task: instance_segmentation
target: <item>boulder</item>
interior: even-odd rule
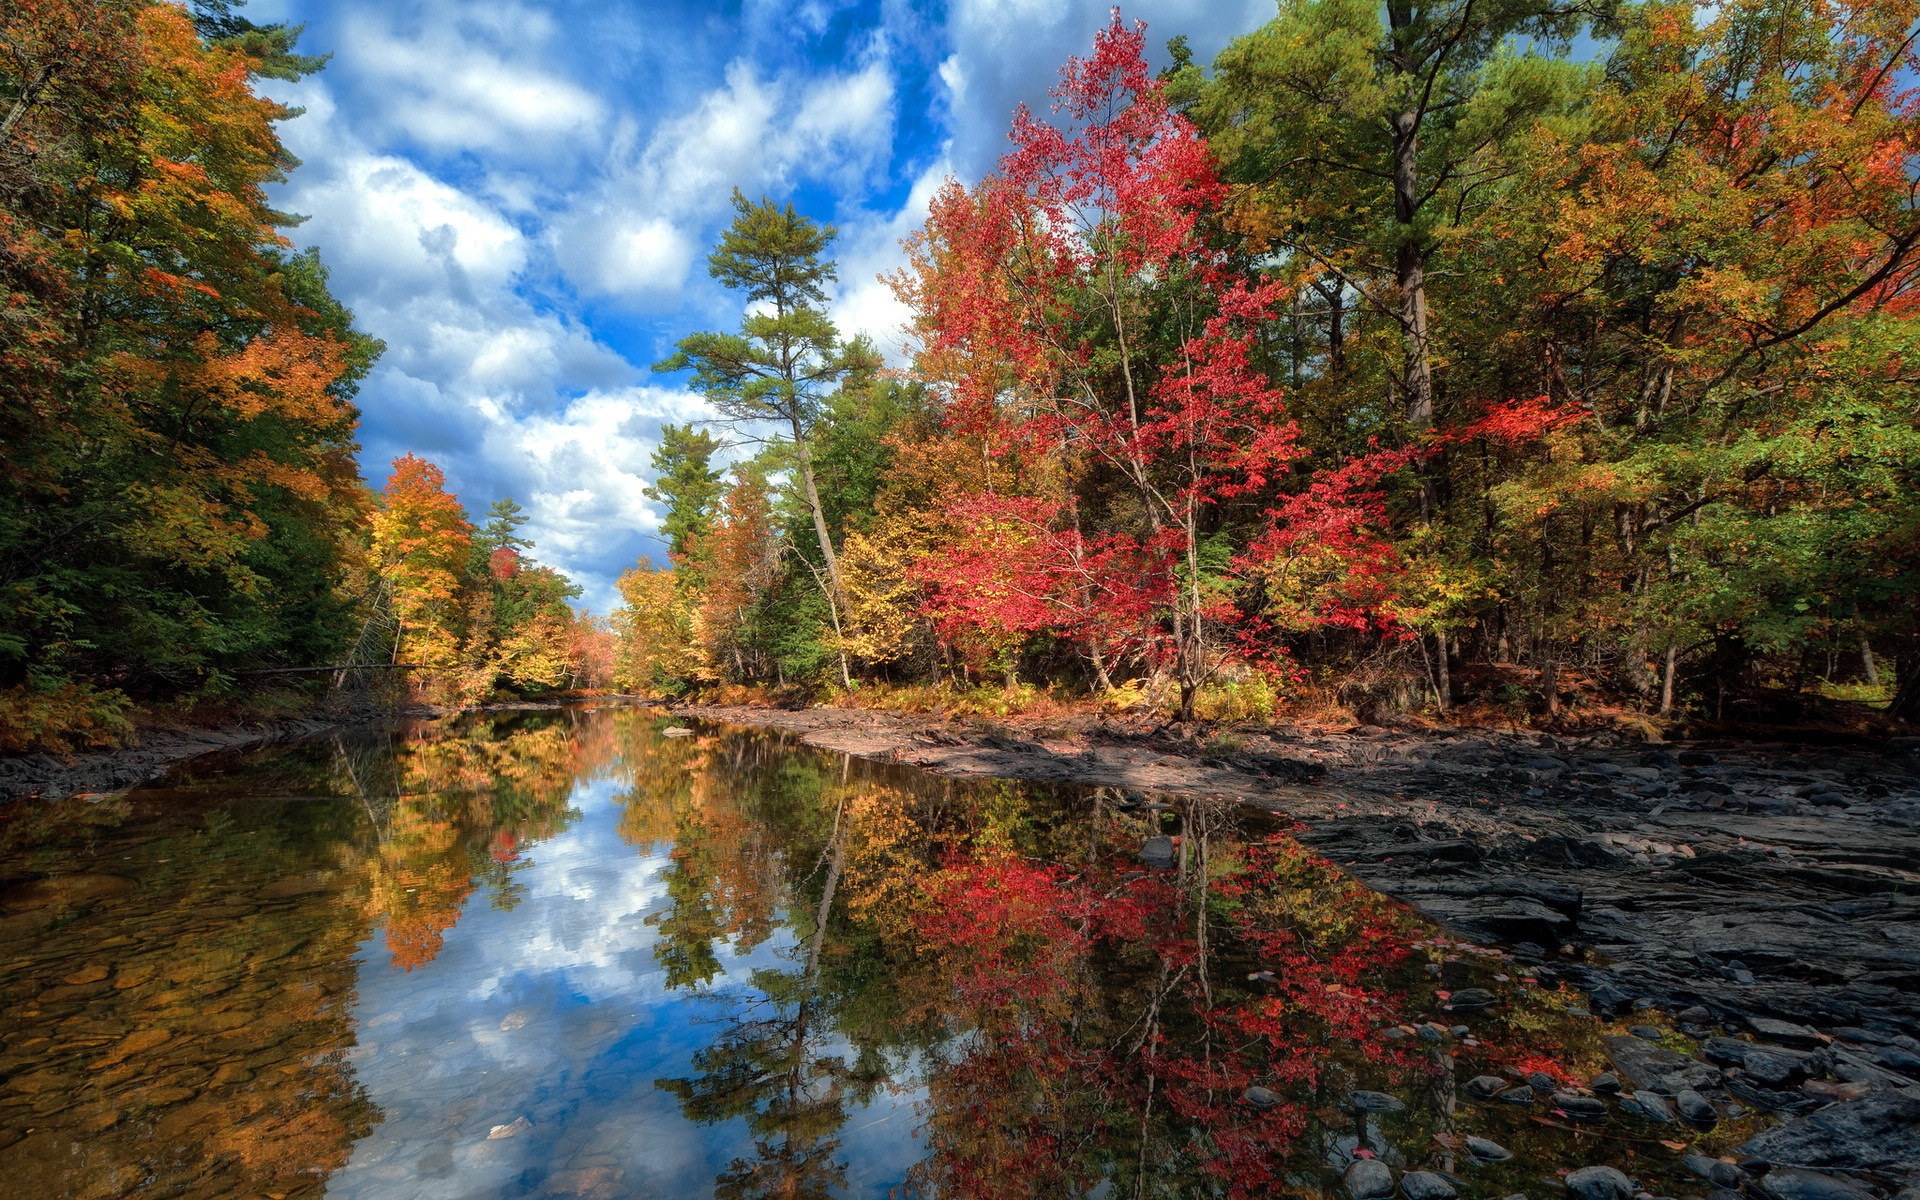
[[[1617,1169],[1606,1166],[1590,1166],[1570,1172],[1565,1178],[1564,1183],[1569,1196],[1576,1200],[1633,1200],[1637,1191],[1632,1180]]]
[[[1738,1155],[1789,1167],[1866,1170],[1885,1170],[1900,1164],[1920,1163],[1920,1096],[1911,1089],[1876,1094],[1838,1103],[1759,1133],[1737,1149]]]
[[[1351,1200],[1383,1200],[1393,1194],[1394,1182],[1391,1170],[1385,1163],[1374,1158],[1356,1160],[1348,1166],[1343,1174],[1343,1187]],[[1632,1200],[1630,1196],[1623,1200]]]
[[[1761,1181],[1761,1189],[1774,1200],[1873,1200],[1872,1194],[1847,1179],[1797,1168],[1780,1168],[1769,1172]]]
[[[1406,1200],[1455,1200],[1458,1194],[1453,1185],[1445,1178],[1437,1173],[1426,1171],[1413,1171],[1405,1174],[1400,1181],[1400,1190]],[[1799,1196],[1782,1200],[1803,1200]],[[1806,1200],[1824,1200],[1824,1198],[1806,1198]]]

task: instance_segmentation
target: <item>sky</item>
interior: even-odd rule
[[[1016,104],[1042,109],[1063,60],[1089,51],[1111,0],[543,0],[253,0],[250,19],[305,24],[300,50],[333,56],[322,73],[294,84],[266,81],[262,90],[305,111],[282,126],[282,138],[303,163],[272,197],[279,208],[308,217],[288,235],[321,251],[337,295],[388,349],[360,390],[362,465],[369,482],[383,487],[393,458],[409,450],[437,462],[472,514],[505,495],[527,509],[534,556],[583,584],[582,606],[605,614],[618,604],[613,580],[644,555],[664,565],[658,510],[644,495],[661,424],[698,420],[707,410],[682,377],[649,370],[688,332],[736,327],[742,305],[708,276],[704,258],[729,219],[731,190],[794,204],[809,217],[836,225],[840,280],[830,310],[844,336],[863,332],[898,357],[902,311],[878,276],[900,263],[899,241],[921,225],[928,199],[947,177],[971,184],[995,165]],[[1184,33],[1201,60],[1273,15],[1274,0],[1132,0],[1123,17],[1144,20],[1159,59],[1169,38]]]

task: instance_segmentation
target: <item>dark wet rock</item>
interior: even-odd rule
[[[1682,1163],[1690,1171],[1722,1188],[1736,1188],[1743,1178],[1743,1173],[1733,1164],[1693,1151],[1683,1155]]]
[[[1518,1085],[1500,1093],[1498,1099],[1502,1102],[1517,1105],[1531,1105],[1538,1096],[1532,1087],[1525,1085]]]
[[[1613,1072],[1606,1072],[1595,1076],[1589,1083],[1590,1089],[1598,1092],[1611,1094],[1620,1092],[1622,1088],[1620,1079]]]
[[[1748,1016],[1744,1022],[1755,1035],[1768,1042],[1795,1048],[1809,1050],[1818,1049],[1823,1042],[1815,1031],[1803,1025],[1761,1016]]]
[[[1643,1116],[1662,1124],[1671,1123],[1675,1118],[1674,1113],[1663,1098],[1656,1093],[1648,1090],[1638,1090],[1633,1093],[1632,1100]]]
[[[1611,1062],[1620,1077],[1630,1082],[1635,1090],[1654,1089],[1662,1079],[1697,1064],[1687,1056],[1632,1036],[1610,1035],[1602,1039]]]
[[[1407,1200],[1454,1200],[1458,1194],[1453,1184],[1439,1174],[1427,1171],[1412,1171],[1405,1174],[1400,1181],[1400,1191]],[[1802,1197],[1786,1197],[1781,1200],[1803,1200]],[[1826,1198],[1808,1197],[1804,1200],[1826,1200]]]
[[[1758,1049],[1748,1051],[1741,1064],[1748,1077],[1770,1088],[1777,1089],[1789,1086],[1807,1077],[1808,1072],[1804,1064],[1780,1054]]]
[[[1903,1163],[1920,1163],[1920,1099],[1919,1088],[1883,1093],[1838,1103],[1762,1132],[1738,1148],[1740,1155],[1792,1167],[1868,1170],[1888,1169]]]
[[[1512,1152],[1495,1142],[1483,1137],[1469,1135],[1465,1140],[1467,1151],[1474,1160],[1485,1163],[1495,1163],[1508,1161],[1513,1157]]]
[[[1482,1100],[1491,1099],[1507,1089],[1507,1081],[1496,1076],[1483,1075],[1470,1078],[1464,1086],[1469,1095]]]
[[[1503,944],[1531,941],[1557,945],[1572,930],[1584,896],[1579,888],[1543,881],[1507,878],[1501,879],[1438,882],[1404,879],[1370,879],[1374,886],[1408,902],[1426,916],[1475,941]]]
[[[1444,1007],[1455,1012],[1478,1012],[1493,1007],[1497,1000],[1492,992],[1486,989],[1474,987],[1460,990],[1451,994]]]
[[[1567,1191],[1574,1200],[1633,1200],[1637,1190],[1632,1180],[1617,1169],[1607,1166],[1589,1166],[1569,1173],[1563,1181]]]
[[[1709,1061],[1722,1066],[1743,1067],[1747,1054],[1755,1048],[1749,1043],[1726,1037],[1714,1037],[1706,1040],[1702,1046],[1702,1052]]]
[[[1553,1092],[1559,1085],[1553,1077],[1542,1072],[1533,1072],[1526,1077],[1527,1083],[1538,1092]]]
[[[1263,1086],[1255,1085],[1247,1088],[1242,1094],[1242,1098],[1247,1104],[1260,1109],[1268,1109],[1276,1107],[1282,1103],[1282,1098],[1274,1091]]]
[[[1149,866],[1164,867],[1171,866],[1175,858],[1175,849],[1171,837],[1156,836],[1146,839],[1141,851],[1142,860]]]
[[[1718,1087],[1724,1082],[1724,1073],[1718,1068],[1706,1063],[1690,1061],[1686,1065],[1656,1081],[1653,1090],[1665,1095],[1677,1095],[1681,1090]]]
[[[1607,1116],[1607,1107],[1604,1101],[1597,1098],[1562,1091],[1553,1093],[1552,1100],[1553,1105],[1569,1117],[1578,1120],[1598,1120]]]
[[[1348,1105],[1358,1111],[1380,1113],[1397,1113],[1405,1110],[1406,1106],[1399,1098],[1384,1093],[1373,1091],[1355,1091],[1348,1096]]]
[[[1835,1176],[1797,1168],[1780,1168],[1768,1172],[1761,1180],[1761,1189],[1774,1200],[1873,1200],[1871,1193],[1851,1181]]]
[[[1717,1122],[1717,1114],[1712,1104],[1698,1092],[1691,1089],[1683,1089],[1674,1095],[1674,1107],[1682,1118],[1696,1125],[1709,1126]]]
[[[1356,1160],[1345,1169],[1342,1179],[1343,1187],[1351,1200],[1383,1200],[1393,1194],[1394,1182],[1391,1169],[1383,1162],[1372,1158]]]
[[[1664,1032],[1652,1026],[1638,1025],[1629,1026],[1629,1035],[1651,1042],[1658,1043],[1664,1038]]]

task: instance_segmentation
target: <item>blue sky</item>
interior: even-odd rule
[[[728,218],[731,188],[782,199],[841,229],[835,321],[898,353],[900,311],[877,276],[898,264],[900,239],[921,223],[927,198],[947,176],[975,181],[1004,150],[1008,118],[1017,102],[1042,107],[1062,59],[1088,50],[1109,0],[798,0],[550,2],[419,0],[254,0],[247,16],[306,24],[302,50],[334,56],[318,77],[266,90],[307,110],[282,130],[302,164],[274,201],[311,219],[290,232],[298,244],[319,246],[339,295],[389,351],[363,388],[362,463],[370,481],[384,485],[390,459],[409,449],[437,461],[472,512],[508,495],[529,509],[537,556],[583,583],[583,604],[604,614],[616,602],[611,581],[644,553],[662,562],[657,513],[641,493],[661,423],[699,418],[704,406],[674,379],[648,370],[687,331],[734,326],[740,306],[708,278],[703,257]],[[1152,46],[1184,32],[1202,57],[1273,15],[1273,0],[1136,0],[1123,15],[1148,21]]]

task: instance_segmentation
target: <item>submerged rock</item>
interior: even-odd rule
[[[1617,1169],[1607,1166],[1590,1166],[1569,1173],[1564,1181],[1567,1192],[1575,1200],[1633,1200],[1636,1190],[1633,1181]]]
[[[1255,1085],[1245,1089],[1242,1094],[1242,1099],[1248,1104],[1259,1109],[1269,1109],[1279,1106],[1282,1102],[1281,1097],[1274,1091],[1263,1086]]]
[[[1512,1152],[1495,1142],[1483,1137],[1468,1135],[1465,1140],[1466,1148],[1473,1159],[1485,1163],[1495,1163],[1508,1161],[1513,1157]]]
[[[1458,1192],[1447,1179],[1437,1173],[1426,1171],[1412,1171],[1403,1176],[1400,1183],[1401,1194],[1408,1200],[1455,1200]],[[1803,1200],[1799,1196],[1782,1200]],[[1804,1200],[1825,1200],[1810,1197]]]
[[[1761,1181],[1761,1189],[1774,1200],[1873,1200],[1871,1193],[1850,1181],[1834,1176],[1797,1168],[1781,1168],[1769,1172]]]
[[[1348,1096],[1349,1105],[1354,1109],[1359,1111],[1381,1113],[1396,1113],[1404,1111],[1406,1107],[1405,1103],[1396,1097],[1376,1091],[1355,1091]]]
[[[1393,1194],[1394,1184],[1391,1170],[1385,1163],[1375,1159],[1359,1159],[1348,1166],[1343,1174],[1343,1186],[1351,1200],[1383,1200]]]

